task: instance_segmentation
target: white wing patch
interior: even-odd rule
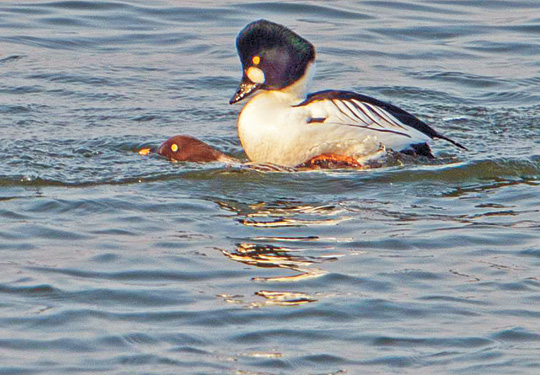
[[[414,138],[427,141],[429,137],[408,125],[404,124],[390,113],[384,109],[375,105],[355,99],[336,99],[328,98],[310,103],[305,107],[311,112],[312,118],[325,118],[322,124],[329,124],[358,127],[377,132],[384,132],[391,133],[408,138]]]

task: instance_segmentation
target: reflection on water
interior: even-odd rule
[[[271,203],[261,202],[249,205],[244,208],[245,212],[238,211],[239,222],[246,226],[260,228],[272,228],[304,226],[336,225],[352,218],[341,215],[346,211],[342,208],[334,205],[310,205],[300,204],[295,201],[277,201]],[[240,208],[228,202],[218,202],[221,208],[230,211],[234,211]]]
[[[258,308],[268,306],[298,306],[314,302],[317,302],[318,298],[319,297],[300,292],[275,291],[263,290],[254,293],[257,296],[263,297],[264,301],[258,301],[248,302],[244,300],[244,296],[221,294],[217,296],[220,297],[227,303],[244,305],[245,307],[252,308]]]
[[[268,291],[263,290],[256,293],[257,295],[265,298],[267,300],[263,303],[260,303],[255,306],[258,307],[269,305],[290,306],[301,305],[305,304],[318,301],[313,297],[305,293],[295,292]]]
[[[257,236],[245,238],[245,242],[238,243],[234,251],[219,249],[228,259],[241,263],[260,268],[276,268],[294,271],[294,275],[266,276],[251,277],[254,282],[279,282],[283,283],[294,282],[320,277],[329,273],[320,267],[322,263],[335,261],[343,255],[335,252],[333,247],[316,248],[302,248],[303,242],[311,245],[316,242],[342,242],[348,240],[329,237],[322,238],[318,236]],[[217,204],[226,211],[236,213],[235,220],[247,227],[268,229],[304,226],[334,225],[350,218],[341,216],[347,211],[338,205],[325,204],[319,205],[300,204],[296,201],[289,201],[281,200],[273,202],[261,202],[253,204],[243,205],[235,201],[218,201]],[[252,302],[247,305],[254,307],[260,307],[269,305],[290,306],[315,302],[319,299],[303,292],[293,291],[275,291],[261,290],[254,294],[265,298],[265,302]],[[226,295],[225,300],[231,303],[238,303],[242,300]],[[296,246],[278,246],[273,243],[292,243]],[[338,216],[338,218],[328,218]]]
[[[300,255],[293,255],[292,252],[298,252],[302,250],[268,245],[263,245],[257,244],[243,243],[238,245],[235,252],[229,252],[221,250],[223,254],[232,260],[246,264],[263,268],[283,268],[292,270],[300,273],[292,276],[268,277],[262,277],[252,278],[256,281],[271,281],[278,282],[293,281],[323,276],[326,272],[317,268],[310,268],[313,264],[335,260],[336,257],[329,258],[315,257],[304,257]]]
[[[246,238],[245,241],[257,241],[238,243],[234,252],[220,250],[225,256],[234,261],[262,268],[282,268],[292,270],[298,274],[293,275],[270,277],[254,277],[253,281],[265,281],[282,282],[303,280],[322,276],[327,272],[313,265],[335,260],[341,255],[327,254],[329,248],[321,249],[319,255],[305,255],[308,250],[301,248],[303,242],[311,243],[322,240],[326,242],[338,240],[333,238],[321,238],[317,236],[271,236],[263,237],[259,236]],[[278,201],[269,203],[263,202],[246,205],[240,205],[236,202],[217,201],[218,205],[227,211],[236,213],[235,220],[248,227],[270,229],[303,226],[333,225],[351,218],[345,217],[333,218],[325,218],[329,216],[337,216],[342,214],[346,211],[337,205],[299,205],[298,202]],[[295,242],[296,247],[277,246],[269,242]],[[262,294],[270,299],[277,299],[266,294]],[[309,217],[309,219],[297,218],[298,217]],[[313,253],[313,247],[308,252]],[[268,218],[275,219],[268,222]]]

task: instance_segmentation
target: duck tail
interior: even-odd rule
[[[469,150],[464,146],[448,137],[445,136],[437,133],[435,136],[434,134],[434,138],[437,138],[442,139],[451,143],[457,147],[467,151]]]

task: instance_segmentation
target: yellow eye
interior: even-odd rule
[[[178,148],[177,144],[172,144],[171,146],[171,150],[174,152],[175,152],[179,149]]]
[[[256,55],[252,58],[252,61],[254,65],[258,65],[260,62],[261,61],[260,56]]]

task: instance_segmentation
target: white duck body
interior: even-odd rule
[[[386,110],[373,104],[354,99],[344,99],[330,95],[313,101],[306,100],[307,87],[314,72],[314,63],[310,63],[303,77],[285,89],[277,90],[259,90],[252,96],[239,115],[237,124],[239,136],[243,147],[248,157],[252,162],[263,163],[270,163],[288,167],[293,167],[305,162],[314,157],[324,154],[330,154],[351,157],[361,163],[381,155],[381,151],[388,149],[399,151],[409,148],[411,144],[419,144],[431,142],[431,137],[410,126],[404,124]]]

